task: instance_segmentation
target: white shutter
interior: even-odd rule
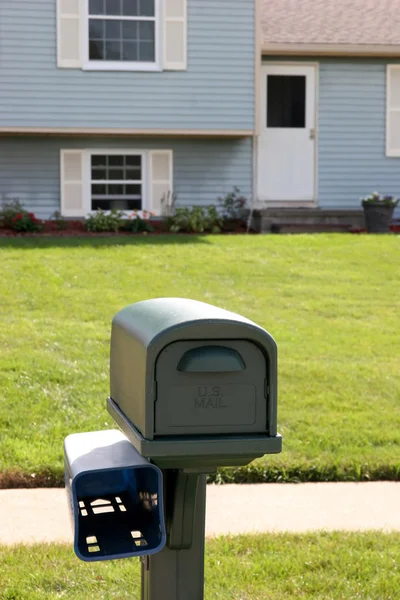
[[[81,12],[83,4],[83,0],[57,0],[57,63],[59,68],[80,68],[82,64],[81,19]]]
[[[61,214],[66,217],[83,217],[86,215],[85,204],[85,186],[84,152],[77,150],[61,150],[60,180],[61,204]]]
[[[164,5],[164,57],[163,66],[165,70],[187,70],[187,0],[165,0]]]
[[[150,209],[153,212],[157,215],[161,215],[162,211],[162,198],[168,199],[168,194],[173,194],[173,152],[170,150],[155,150],[150,152]]]
[[[386,150],[387,156],[400,156],[400,65],[387,65],[387,120],[386,143]]]

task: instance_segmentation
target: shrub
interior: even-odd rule
[[[57,229],[60,231],[66,230],[68,226],[68,224],[67,220],[63,217],[59,211],[55,211],[51,217],[55,224]]]
[[[148,218],[154,215],[146,211],[143,211],[143,218],[139,215],[137,211],[134,211],[123,224],[123,228],[124,230],[134,234],[141,233],[150,233],[154,232],[154,229],[150,222]]]
[[[20,214],[26,213],[26,211],[18,200],[14,199],[4,203],[0,211],[0,219],[2,223],[5,228],[13,228],[13,218]]]
[[[169,191],[168,193],[163,195],[161,199],[161,204],[162,216],[167,218],[173,216],[175,212],[175,208],[177,199],[177,195],[173,192]]]
[[[29,213],[25,211],[23,211],[12,217],[11,222],[11,229],[17,232],[30,233],[42,231],[43,227],[41,221],[37,219],[33,213]]]
[[[243,219],[243,213],[246,207],[247,203],[247,199],[243,196],[242,196],[239,188],[235,186],[232,192],[229,193],[223,197],[218,197],[218,202],[221,207],[222,214],[225,220],[239,220]]]
[[[218,210],[215,205],[211,205],[202,211],[205,212],[205,227],[206,231],[210,231],[212,233],[220,233],[222,229],[223,225],[223,219],[220,214]]]
[[[85,220],[85,225],[86,229],[90,232],[118,232],[122,228],[123,222],[123,213],[117,210],[113,210],[107,213],[100,209],[99,209],[94,213],[89,215]]]
[[[191,208],[187,207],[176,207],[173,215],[169,217],[169,231],[173,233],[185,232],[186,233],[202,233],[206,232],[217,233],[221,232],[222,220],[215,206],[209,206],[205,208],[201,207],[195,207]]]
[[[391,195],[382,195],[378,192],[375,192],[369,196],[361,198],[362,205],[364,206],[372,204],[377,205],[393,207],[397,206],[399,202],[399,199]]]

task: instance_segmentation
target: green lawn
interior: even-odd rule
[[[279,431],[284,435],[284,452],[278,457],[262,459],[249,468],[220,473],[217,478],[240,480],[320,480],[380,478],[397,479],[400,473],[400,236],[319,235],[315,236],[253,236],[102,238],[63,239],[51,238],[0,239],[0,369],[1,377],[0,428],[1,434],[0,485],[27,483],[51,483],[61,482],[63,438],[70,432],[107,428],[114,425],[104,406],[108,391],[108,363],[110,324],[115,313],[130,303],[158,296],[183,296],[206,301],[243,314],[270,330],[279,345]]]
[[[400,534],[387,535],[374,533],[358,534],[335,534],[247,536],[217,539],[207,542],[205,600],[277,600],[294,598],[308,600],[348,600],[352,599],[375,600],[394,600],[399,597],[399,557]],[[61,598],[72,600],[92,599],[101,600],[140,599],[139,559],[102,563],[80,563],[71,549],[64,546],[14,547],[13,549],[0,547],[0,600],[43,600]]]

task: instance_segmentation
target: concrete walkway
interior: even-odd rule
[[[400,483],[346,483],[290,485],[284,484],[207,486],[207,536],[260,532],[303,532],[321,530],[341,530],[354,531],[367,530],[400,531]],[[67,507],[65,490],[60,489],[41,490],[0,490],[0,544],[47,542],[72,542],[72,536]]]

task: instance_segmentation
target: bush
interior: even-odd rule
[[[375,192],[367,197],[361,198],[361,202],[363,206],[371,205],[377,205],[384,206],[395,207],[399,204],[399,199],[391,195],[384,195],[377,192]]]
[[[123,224],[123,228],[124,230],[134,234],[141,233],[150,233],[154,232],[154,228],[151,224],[147,217],[148,216],[152,216],[152,214],[147,212],[148,211],[143,211],[143,218],[139,215],[137,211],[134,211]]]
[[[85,221],[85,225],[86,229],[90,232],[118,232],[122,228],[123,224],[123,213],[117,210],[113,210],[106,214],[103,210],[99,209],[95,213],[88,216]]]
[[[14,216],[11,220],[11,229],[17,232],[30,233],[42,231],[43,227],[42,222],[35,217],[34,213],[30,213],[23,211]]]
[[[62,231],[66,230],[68,226],[68,222],[66,220],[61,214],[59,211],[55,211],[51,217],[53,219],[56,226],[57,230]]]
[[[247,199],[243,196],[242,196],[239,188],[235,186],[233,191],[223,197],[219,197],[218,201],[221,207],[222,213],[225,220],[243,220],[243,214],[247,204]]]
[[[182,232],[189,233],[203,233],[207,232],[216,233],[220,233],[222,226],[222,219],[216,207],[211,205],[205,208],[201,207],[195,207],[191,208],[187,207],[180,207],[176,208],[174,214],[168,218],[169,227],[169,231],[173,233],[178,233]]]
[[[13,228],[13,220],[17,215],[26,213],[26,211],[18,200],[14,199],[7,202],[3,204],[2,208],[0,211],[0,219],[2,222],[3,227],[8,228]]]

